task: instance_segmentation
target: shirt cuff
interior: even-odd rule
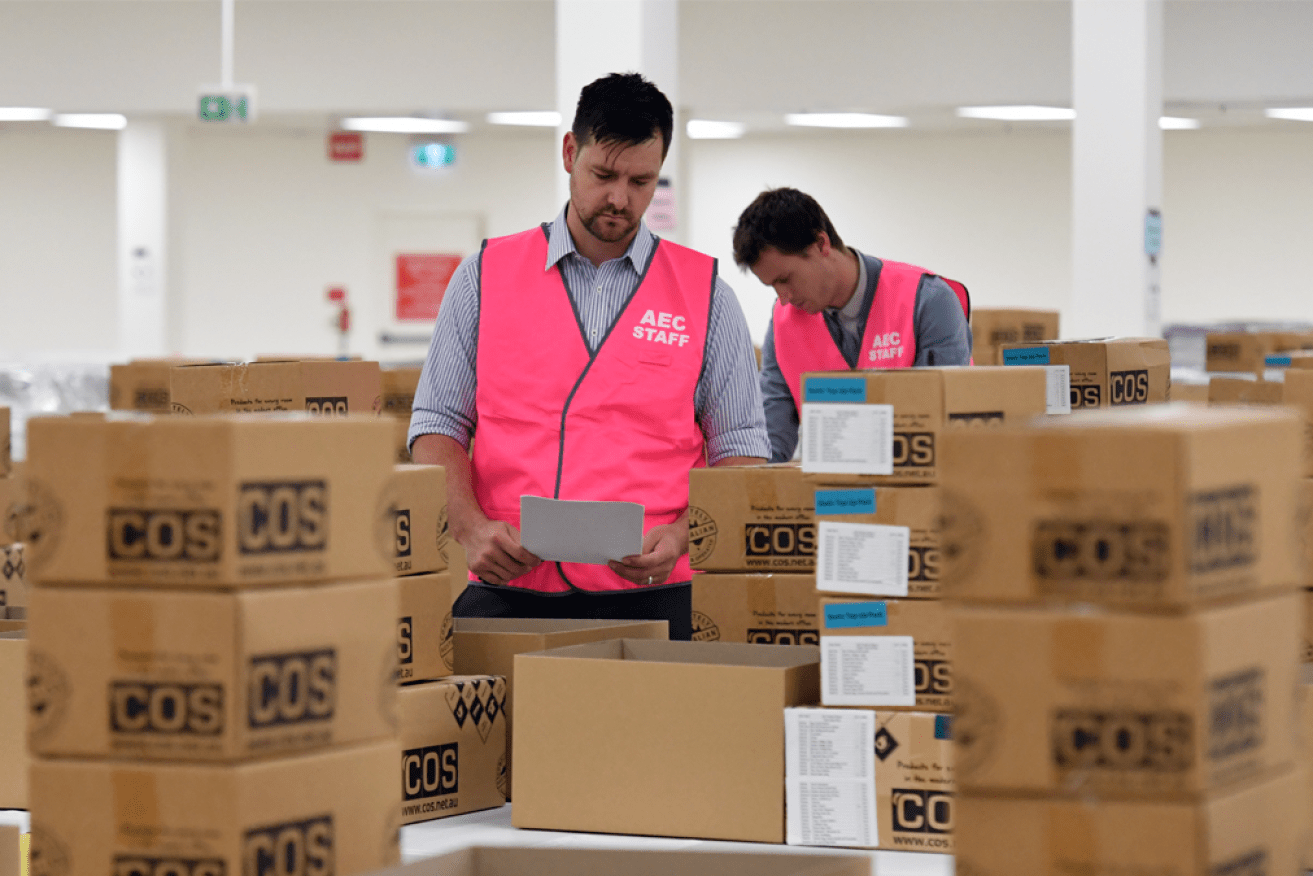
[[[435,434],[447,436],[458,442],[464,448],[468,451],[470,444],[470,430],[460,422],[428,412],[414,412],[412,416],[407,439],[407,451],[411,450],[417,438],[429,434]]]
[[[762,428],[745,427],[720,434],[707,441],[708,463],[714,465],[725,458],[734,456],[757,457],[768,460],[771,455],[770,442],[767,432]]]

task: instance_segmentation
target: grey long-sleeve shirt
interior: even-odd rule
[[[943,280],[936,277],[920,286],[915,302],[913,323],[916,341],[915,365],[965,365],[970,362],[972,343],[971,330],[956,294]],[[777,362],[772,320],[767,330],[762,349],[760,383],[771,448],[771,462],[782,462],[792,458],[798,443],[799,414],[786,380]],[[882,265],[881,259],[858,253],[859,275],[857,287],[863,294],[854,296],[844,308],[826,309],[823,314],[832,339],[854,369]]]

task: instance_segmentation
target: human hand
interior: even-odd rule
[[[541,562],[539,558],[521,546],[519,530],[502,521],[486,520],[473,528],[460,542],[466,553],[469,569],[485,582],[496,585],[506,585],[512,580],[528,573]]]
[[[644,537],[642,554],[626,557],[619,561],[609,561],[608,567],[619,576],[640,586],[654,586],[665,583],[681,556],[687,552],[688,527],[686,521],[652,527]]]

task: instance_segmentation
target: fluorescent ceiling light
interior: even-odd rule
[[[862,113],[797,113],[785,115],[786,124],[797,126],[837,128],[899,128],[908,126],[908,121],[905,117]]]
[[[413,117],[358,117],[342,119],[341,127],[345,130],[384,133],[423,134],[454,134],[467,132],[469,126],[465,122],[450,120]]]
[[[956,112],[959,117],[1008,121],[1050,121],[1073,120],[1076,116],[1075,110],[1069,108],[1026,105],[1007,105],[1003,106],[985,106],[959,107]]]
[[[486,119],[489,124],[556,128],[561,124],[561,113],[554,111],[515,111],[513,112],[494,112],[488,113]]]
[[[1192,130],[1200,128],[1201,124],[1199,120],[1190,118],[1172,117],[1162,116],[1159,120],[1159,126],[1161,130]]]
[[[707,120],[694,119],[688,121],[686,128],[688,137],[692,139],[734,139],[741,138],[746,130],[746,125],[738,122]]]
[[[17,107],[0,107],[0,122],[47,121],[52,115],[52,110],[43,108]]]
[[[124,115],[113,113],[78,113],[74,114],[56,114],[51,121],[55,126],[78,128],[113,130],[120,130],[126,127],[128,121]]]
[[[1266,116],[1270,118],[1299,121],[1313,121],[1313,107],[1305,107],[1301,108],[1272,108],[1265,111]]]

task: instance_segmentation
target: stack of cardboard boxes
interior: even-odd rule
[[[382,522],[385,541],[391,545],[400,598],[397,632],[400,731],[402,746],[402,822],[410,823],[501,806],[506,801],[507,691],[506,678],[487,674],[452,675],[456,669],[452,606],[457,592],[448,570],[450,542],[447,526],[445,473],[441,466],[396,464]]]
[[[27,654],[26,623],[28,592],[22,525],[27,513],[23,480],[11,459],[10,430],[10,409],[0,406],[0,809],[26,809],[28,805],[28,760],[26,751],[24,674]]]
[[[945,586],[954,603],[957,802],[956,853],[960,868],[971,873],[1290,873],[1299,867],[1308,800],[1295,726],[1303,552],[1298,519],[1298,475],[1304,465],[1302,426],[1293,413],[1175,405],[1106,412],[947,439],[945,470]]]
[[[396,463],[407,463],[411,461],[407,438],[414,399],[422,369],[418,367],[390,367],[382,370],[381,375],[382,397],[381,414],[394,418]]]
[[[819,642],[822,650],[821,702],[828,707],[858,707],[862,710],[790,709],[788,715],[788,842],[951,852],[952,785],[949,712],[952,706],[952,643],[939,586],[940,449],[945,435],[1066,410],[1065,368],[1001,368],[980,367],[804,374],[801,464],[696,470],[690,479],[690,552],[694,567],[695,637],[757,643]],[[865,756],[842,764],[798,756],[833,744]]]
[[[281,417],[39,418],[29,422],[28,476],[35,535],[28,541],[32,579],[28,689],[34,869],[70,875],[117,873],[359,874],[398,863],[396,668],[397,584],[389,577],[375,517],[387,482],[390,429],[373,417],[326,421],[295,414]]]
[[[1242,374],[1261,376],[1269,365],[1269,358],[1290,352],[1313,348],[1313,331],[1243,331],[1209,332],[1205,339],[1206,348],[1205,371],[1216,374]]]
[[[1011,308],[994,308],[976,307],[971,309],[970,318],[973,345],[972,356],[974,365],[1002,365],[1002,347],[1007,344],[1034,344],[1059,338],[1059,312],[1050,310],[1031,310]]]
[[[1007,343],[1001,347],[1001,364],[1009,366],[1024,365],[1054,366],[1065,365],[1069,367],[1070,410],[1127,406],[1163,402],[1169,400],[1171,385],[1170,351],[1166,340],[1159,338],[1102,338],[1093,340],[1050,341],[1042,343]]]
[[[17,474],[11,458],[10,408],[0,406],[0,620],[8,619],[13,609],[13,619],[19,619],[27,603],[26,567],[21,529],[21,518],[24,513],[23,481]]]

